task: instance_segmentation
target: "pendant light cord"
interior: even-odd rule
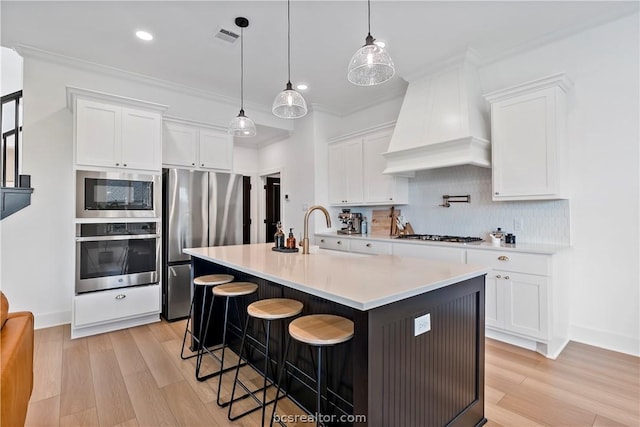
[[[368,34],[370,37],[370,20],[371,22],[370,13],[370,0],[368,0]]]
[[[291,76],[290,70],[291,66],[290,65],[290,50],[291,52],[290,43],[290,0],[287,0],[287,11],[288,31],[288,81],[290,84],[290,74]]]
[[[243,34],[244,28],[241,28],[241,111],[243,111],[244,104],[243,103],[243,96],[244,76],[244,61],[243,59],[244,55],[243,51],[244,51],[243,47],[244,43],[244,36]]]

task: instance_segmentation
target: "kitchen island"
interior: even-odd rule
[[[284,297],[300,300],[306,305],[302,314],[325,313],[341,315],[355,321],[355,336],[350,342],[330,349],[329,356],[331,394],[329,400],[337,414],[366,415],[366,426],[432,426],[451,425],[468,426],[484,424],[484,279],[489,268],[472,265],[385,255],[365,255],[322,250],[310,255],[279,253],[271,250],[272,244],[244,245],[185,249],[192,256],[193,276],[214,273],[233,274],[237,280],[247,280],[259,284],[258,298]],[[293,345],[291,352],[297,365],[313,377],[313,364],[307,349]],[[291,385],[291,394],[300,404],[314,410],[313,398],[303,386]],[[222,333],[220,319],[214,314],[207,344],[219,342]],[[274,337],[281,336],[274,328]],[[281,342],[276,351],[283,351]]]

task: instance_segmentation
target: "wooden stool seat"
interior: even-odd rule
[[[254,302],[247,307],[247,311],[250,316],[266,320],[272,320],[283,319],[295,316],[302,312],[303,304],[299,301],[281,298],[272,298],[268,299],[265,299]]]
[[[350,320],[340,316],[324,314],[317,314],[300,317],[292,321],[289,326],[289,332],[291,337],[301,342],[316,346],[325,346],[338,344],[350,340],[354,334],[354,323]]]
[[[258,285],[254,283],[248,282],[233,282],[220,285],[213,288],[212,291],[215,296],[230,297],[234,297],[248,295],[253,293],[257,291]]]
[[[225,284],[234,281],[234,275],[222,274],[212,274],[210,275],[206,275],[197,277],[193,280],[194,285],[205,286],[212,286]]]

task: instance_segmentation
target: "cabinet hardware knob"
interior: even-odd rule
[[[119,166],[119,163],[114,164],[117,166]]]
[[[340,241],[338,241],[337,244],[340,245],[343,243]]]
[[[501,275],[496,275],[496,278],[499,279],[501,278]]]
[[[123,164],[124,167],[127,167],[127,164]]]
[[[390,197],[389,200],[392,201],[393,199],[394,198]]]
[[[326,241],[323,239],[321,239],[320,242],[323,243]]]
[[[115,297],[116,300],[120,300],[126,298],[126,295],[122,294],[120,294],[116,296]]]
[[[200,165],[204,167],[206,165],[202,164]]]
[[[495,195],[499,195],[499,192],[495,192]]]
[[[509,276],[505,276],[505,279],[508,280],[511,278]]]
[[[366,246],[367,247],[371,247],[371,243],[367,243]]]
[[[504,256],[500,256],[499,255],[498,260],[503,261],[507,261],[510,259],[508,258],[510,257],[506,256],[502,255]]]
[[[195,163],[192,163],[192,166],[195,166]]]

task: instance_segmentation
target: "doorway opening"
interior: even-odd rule
[[[265,183],[264,187],[265,191],[265,217],[264,221],[265,227],[265,243],[274,242],[274,235],[276,231],[276,226],[279,221],[281,221],[281,206],[280,173],[265,176]]]

